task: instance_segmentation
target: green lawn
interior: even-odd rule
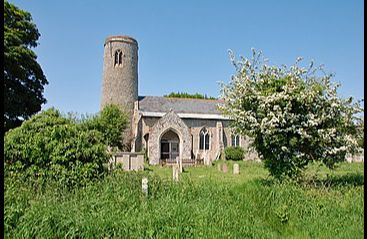
[[[269,174],[261,162],[249,161],[218,161],[211,166],[207,166],[185,167],[181,177],[189,180],[198,181],[208,180],[220,183],[234,184],[246,182],[257,179],[269,179]],[[356,177],[356,181],[361,178],[363,182],[364,163],[341,163],[335,170],[331,170],[321,164],[314,163],[308,166],[305,172],[305,179],[310,179],[314,178],[320,181],[327,181],[328,174],[330,177],[342,179],[346,177]],[[172,168],[165,166],[157,166],[145,165],[146,171],[151,175],[157,175],[163,179],[168,180],[172,180]],[[218,171],[218,164],[227,164],[229,172],[225,173]],[[233,164],[236,163],[240,165],[240,175],[233,175]],[[347,184],[352,179],[346,181]]]
[[[5,238],[191,238],[363,238],[364,226],[364,176],[364,163],[344,163],[333,172],[324,167],[312,164],[306,172],[305,181],[301,184],[273,182],[260,162],[240,162],[240,175],[232,175],[232,162],[228,162],[228,173],[218,172],[217,165],[186,168],[179,182],[172,182],[172,168],[149,165],[144,172],[117,172],[87,186],[72,191],[51,186],[41,192],[25,184],[13,183],[5,178]],[[149,193],[146,198],[141,192],[141,179],[145,176],[149,177]]]
[[[218,164],[224,164],[224,162],[218,162],[211,166],[203,166],[205,165],[190,167],[184,167],[184,172],[180,176],[186,179],[190,179],[194,181],[198,181],[209,180],[217,182],[236,183],[242,183],[254,179],[266,178],[268,173],[263,167],[261,163],[250,161],[239,161],[241,162],[226,161],[225,164],[227,164],[228,170],[227,174],[219,171],[218,170]],[[172,168],[165,166],[155,166],[145,165],[146,170],[151,173],[159,176],[164,179],[172,179]],[[233,175],[232,171],[234,162],[240,164],[240,175]]]

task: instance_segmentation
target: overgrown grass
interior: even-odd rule
[[[44,190],[38,191],[23,183],[11,182],[5,177],[5,238],[12,238],[175,238],[362,238],[364,230],[363,218],[364,214],[364,190],[363,163],[343,164],[334,172],[314,164],[306,172],[305,180],[299,185],[290,182],[278,183],[269,178],[261,163],[251,162],[240,162],[241,171],[239,175],[233,175],[231,171],[233,162],[228,162],[228,173],[218,172],[217,166],[205,167],[187,168],[178,183],[171,182],[172,172],[168,167],[150,166],[145,172],[116,172],[102,180],[72,191],[51,185]],[[141,180],[143,176],[149,177],[149,193],[146,198],[141,192]]]

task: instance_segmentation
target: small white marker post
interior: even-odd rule
[[[179,167],[178,165],[174,165],[172,166],[173,176],[173,181],[178,181],[179,179]]]
[[[142,177],[142,191],[145,196],[149,195],[148,194],[148,180],[145,176],[143,179]]]

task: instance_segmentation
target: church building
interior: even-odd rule
[[[138,41],[128,36],[111,36],[106,39],[104,45],[104,53],[103,76],[101,108],[109,104],[116,104],[123,108],[129,114],[130,126],[124,133],[124,142],[130,145],[131,152],[146,152],[150,164],[174,164],[180,158],[184,164],[190,165],[199,164],[209,165],[212,161],[219,159],[225,147],[230,146],[239,146],[247,149],[250,141],[245,137],[234,134],[230,127],[230,119],[222,114],[218,109],[217,105],[224,102],[220,100],[181,98],[172,98],[160,96],[139,96],[138,91]]]

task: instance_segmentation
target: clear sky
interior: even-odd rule
[[[77,0],[49,1],[34,0],[30,1],[10,0],[13,4],[31,13],[41,35],[38,47],[34,49],[49,83],[45,88],[45,96],[48,102],[43,108],[56,107],[63,112],[94,113],[99,111],[101,95],[103,58],[103,44],[106,37],[112,35],[129,35],[136,39],[139,45],[139,95],[149,95],[160,96],[175,91],[206,94],[210,96],[219,96],[219,81],[228,82],[234,71],[229,59],[227,50],[232,49],[236,56],[251,57],[251,48],[261,50],[271,65],[293,64],[298,56],[303,56],[305,67],[313,59],[316,65],[324,64],[328,72],[336,74],[334,80],[342,84],[339,92],[342,97],[352,96],[358,99],[364,98],[364,0],[276,0],[237,1],[221,0],[164,1],[120,0]]]

